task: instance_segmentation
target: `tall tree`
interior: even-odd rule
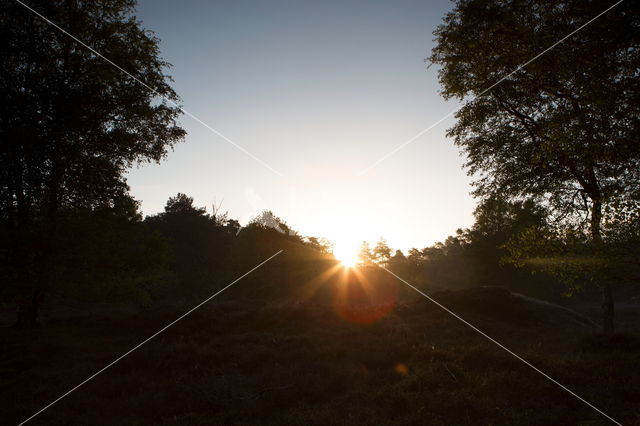
[[[376,263],[383,266],[387,265],[391,257],[392,249],[388,245],[387,241],[381,237],[372,250],[372,254],[374,259]]]
[[[371,265],[375,263],[375,257],[369,244],[367,241],[364,241],[360,244],[357,256],[359,263],[363,265]]]
[[[468,173],[477,177],[475,195],[486,198],[494,194],[515,199],[529,196],[545,198],[555,213],[587,217],[593,245],[600,245],[603,210],[615,200],[631,196],[637,190],[640,180],[640,9],[633,3],[622,3],[532,62],[532,58],[611,6],[611,2],[600,0],[566,0],[555,2],[539,0],[459,0],[435,32],[437,44],[429,60],[441,66],[440,75],[444,98],[469,99],[456,114],[457,122],[448,132],[466,153]],[[613,328],[613,300],[609,283],[603,283],[604,329]]]
[[[3,101],[0,105],[0,216],[6,226],[12,229],[14,260],[25,290],[19,320],[24,323],[34,322],[37,312],[38,301],[46,287],[47,254],[55,251],[55,217],[61,209],[96,208],[110,205],[129,190],[124,175],[126,170],[136,163],[161,160],[172,145],[182,139],[186,132],[175,123],[180,111],[165,99],[177,102],[179,98],[169,84],[171,78],[164,73],[168,64],[159,57],[159,40],[133,16],[135,2],[131,0],[35,0],[30,2],[31,7],[156,90],[151,91],[102,59],[16,2],[2,0],[0,8],[0,91]],[[32,277],[33,262],[40,262],[40,279]],[[33,245],[34,236],[49,235],[44,239],[40,238],[40,248],[36,251]]]

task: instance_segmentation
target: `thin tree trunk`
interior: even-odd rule
[[[53,184],[50,185],[49,194],[46,205],[46,214],[43,221],[35,231],[26,211],[23,218],[18,222],[17,231],[17,239],[15,247],[15,261],[20,280],[22,292],[18,305],[16,324],[16,328],[29,328],[36,325],[41,306],[50,283],[54,260],[56,238],[58,238],[57,221],[58,203],[57,180],[52,179]]]
[[[605,282],[601,283],[602,289],[602,322],[603,332],[607,334],[611,334],[615,331],[614,322],[614,318],[615,314],[613,294],[611,284],[605,277]],[[590,229],[593,243],[596,250],[600,250],[602,246],[601,224],[602,218],[602,203],[599,197],[593,197],[592,200],[593,204],[591,210]]]
[[[592,197],[592,203],[590,223],[590,230],[591,236],[594,244],[598,247],[602,244],[601,228],[602,214],[602,203],[599,197]]]
[[[614,322],[614,302],[612,290],[610,283],[606,282],[602,287],[602,293],[603,327],[603,332],[606,334],[611,334],[615,331]]]
[[[18,302],[15,327],[22,328],[28,328],[34,326],[37,318],[40,295],[36,290],[38,284],[34,279],[35,272],[33,260],[34,248],[34,238],[32,226],[30,219],[30,207],[24,194],[21,173],[14,176],[17,182],[15,194],[16,204],[16,216],[15,227],[12,232],[11,253],[12,262],[15,268],[17,275],[19,290]]]
[[[37,317],[38,319],[39,309],[41,304],[43,291],[40,289],[34,289],[31,295],[22,299],[18,307],[16,327],[19,328],[30,328],[36,325]]]

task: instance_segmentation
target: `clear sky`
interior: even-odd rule
[[[472,223],[473,200],[470,196],[470,180],[461,168],[463,159],[445,132],[454,120],[448,119],[365,174],[356,174],[457,107],[454,102],[444,102],[438,94],[437,70],[424,62],[434,44],[432,32],[452,5],[447,1],[195,1],[141,0],[136,16],[161,39],[161,55],[171,64],[174,87],[182,99],[184,108],[285,175],[280,177],[186,115],[180,120],[189,135],[161,165],[147,165],[131,171],[128,177],[134,196],[141,201],[145,215],[160,212],[169,196],[182,192],[194,197],[197,205],[210,207],[214,199],[243,225],[262,209],[270,209],[303,235],[324,236],[344,247],[385,237],[393,248],[425,247]]]

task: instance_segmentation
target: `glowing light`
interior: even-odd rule
[[[375,323],[393,311],[397,300],[398,282],[389,278],[389,274],[375,268],[363,267],[361,268],[342,268],[333,287],[334,293],[334,309],[342,318],[350,322],[366,325]]]
[[[354,267],[358,262],[358,247],[356,244],[345,242],[336,242],[334,249],[334,255],[342,264],[344,266],[348,268]]]
[[[397,363],[394,368],[395,372],[403,376],[407,376],[409,373],[409,369],[406,365],[402,363]]]

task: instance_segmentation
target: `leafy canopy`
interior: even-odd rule
[[[10,1],[0,3],[0,91],[3,101],[0,105],[0,210],[3,219],[20,224],[50,215],[62,208],[95,207],[111,204],[128,190],[124,174],[127,169],[136,163],[161,160],[173,144],[182,139],[186,132],[175,123],[180,110],[162,98],[178,101],[178,96],[169,85],[170,79],[164,72],[168,64],[159,57],[159,41],[151,32],[143,28],[133,15],[135,2],[130,0],[109,0],[91,1],[33,0],[30,6],[156,90],[152,92],[17,3]]]
[[[610,6],[610,2],[598,0],[566,0],[555,2],[536,0],[459,0],[435,32],[437,44],[429,60],[442,67],[439,74],[443,97],[469,101],[456,113],[457,122],[448,132],[466,154],[468,173],[477,177],[475,195],[485,197],[497,194],[510,198],[533,196],[546,198],[557,213],[572,214],[590,212],[599,226],[601,205],[636,194],[640,179],[640,11],[632,2],[622,3],[526,66],[518,68]],[[485,93],[486,89],[516,69],[515,73]]]

